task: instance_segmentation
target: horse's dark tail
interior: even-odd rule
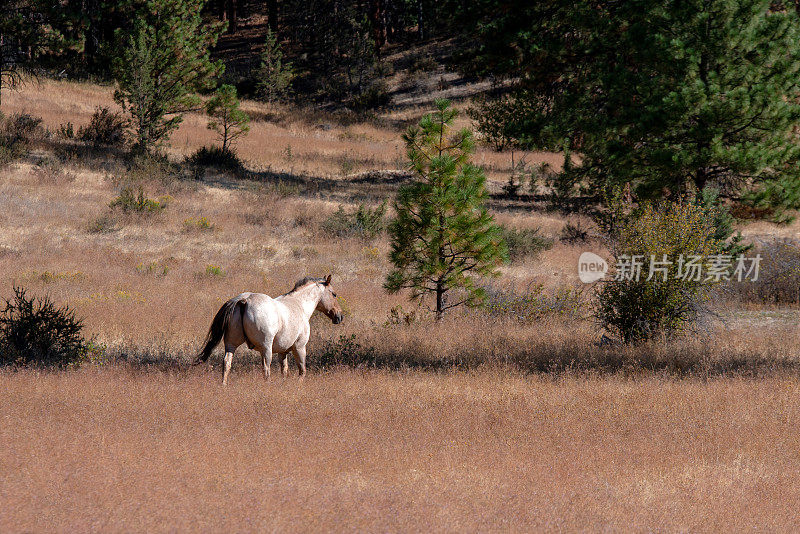
[[[194,363],[197,364],[207,361],[213,350],[219,343],[222,339],[235,309],[239,304],[242,308],[241,313],[244,314],[246,303],[245,299],[237,297],[224,303],[215,316],[205,339],[203,348],[196,358]]]

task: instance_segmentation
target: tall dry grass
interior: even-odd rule
[[[364,171],[405,168],[405,149],[400,136],[403,128],[431,110],[423,107],[406,110],[401,121],[392,113],[379,116],[372,122],[358,122],[352,117],[345,120],[334,115],[282,106],[269,106],[246,100],[241,107],[253,117],[250,133],[236,143],[237,152],[250,168],[267,171],[336,178]],[[113,101],[113,87],[67,81],[42,79],[38,81],[30,80],[23,90],[3,95],[3,113],[23,112],[42,117],[45,125],[52,131],[58,131],[60,125],[72,122],[75,130],[89,123],[91,115],[99,105],[118,111],[118,107]],[[188,156],[204,145],[220,144],[213,133],[207,129],[208,118],[198,113],[189,113],[170,140],[168,152],[175,157]],[[498,153],[486,148],[479,148],[474,161],[485,168],[490,179],[503,183],[511,166],[511,155]],[[558,169],[563,159],[552,153],[532,152],[516,156],[525,156],[531,165],[545,161]],[[468,125],[464,117],[459,125]]]
[[[349,530],[409,531],[542,530],[797,530],[799,309],[720,302],[717,318],[694,336],[633,347],[599,343],[602,334],[589,318],[590,295],[576,297],[574,309],[525,315],[479,310],[454,313],[438,325],[402,296],[384,293],[389,241],[331,237],[323,222],[342,205],[379,201],[393,193],[398,184],[343,179],[344,170],[396,168],[402,156],[395,115],[370,124],[338,123],[320,115],[245,105],[258,119],[240,149],[254,173],[247,181],[213,173],[196,182],[140,172],[132,177],[113,153],[99,152],[42,168],[36,162],[55,158],[46,143],[28,159],[0,170],[0,296],[8,296],[15,283],[74,308],[113,362],[66,373],[0,370],[0,531]],[[216,310],[227,298],[245,290],[282,294],[301,276],[331,273],[347,317],[340,327],[315,316],[308,358],[311,372],[305,381],[263,381],[251,352],[239,350],[229,389],[221,390],[217,373],[188,366]],[[566,219],[518,205],[494,203],[493,212],[503,225],[532,229],[555,241],[553,248],[503,267],[496,294],[524,294],[540,284],[547,295],[577,288],[576,263],[582,250],[601,250],[599,241],[570,245],[557,241]],[[48,81],[3,99],[4,110],[41,114],[52,131],[65,121],[84,125],[97,105],[110,105],[111,88]],[[121,186],[132,180],[152,198],[171,197],[167,209],[150,215],[121,214],[108,208]],[[172,156],[186,155],[210,140],[203,117],[189,116],[173,141]],[[780,228],[760,223],[744,229],[746,235],[796,234],[798,225]],[[483,150],[477,157],[501,182],[504,156]]]
[[[198,371],[183,375],[132,372],[121,369],[84,370],[64,373],[4,372],[0,376],[0,438],[5,445],[0,461],[0,529],[4,531],[415,531],[795,531],[797,527],[799,454],[798,378],[686,380],[567,377],[557,380],[493,371],[445,373],[338,372],[311,376],[301,385],[293,380],[264,383],[257,371],[248,372],[225,390]]]
[[[36,168],[23,162],[4,172],[0,184],[0,268],[7,275],[0,283],[0,294],[8,295],[15,284],[72,306],[85,321],[88,333],[109,347],[109,353],[133,361],[189,362],[218,307],[228,298],[245,290],[275,295],[285,292],[302,276],[332,273],[347,316],[341,328],[315,317],[309,359],[310,367],[343,336],[355,336],[361,346],[375,349],[374,355],[343,355],[353,363],[394,367],[473,367],[486,363],[512,364],[526,370],[539,371],[593,368],[605,372],[632,368],[695,374],[742,371],[749,373],[791,368],[800,348],[797,310],[788,309],[773,322],[758,324],[760,310],[727,309],[723,321],[710,325],[702,338],[633,349],[597,346],[602,334],[589,318],[592,293],[585,288],[568,314],[544,313],[520,322],[514,312],[492,316],[482,310],[453,313],[443,324],[433,325],[425,309],[418,309],[401,295],[389,295],[382,289],[389,245],[384,236],[372,241],[331,237],[322,228],[339,203],[316,196],[281,196],[273,187],[255,182],[177,183],[142,182],[149,197],[171,196],[167,209],[148,215],[123,215],[107,207],[117,192],[117,175],[75,168],[71,182],[38,181]],[[524,257],[504,269],[500,284],[522,295],[537,283],[545,287],[545,294],[578,286],[574,267],[584,246],[557,244],[536,257]],[[542,232],[556,238],[558,225],[552,216],[516,213],[499,216],[504,224],[543,228]],[[386,326],[398,306],[417,317],[411,326]],[[92,224],[105,215],[113,218],[108,232],[93,231]],[[247,361],[245,348],[236,362]],[[197,227],[198,220],[205,219],[208,227]]]

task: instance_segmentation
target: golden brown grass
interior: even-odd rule
[[[107,204],[116,194],[114,180],[99,172],[75,169],[72,182],[40,182],[32,165],[23,163],[6,170],[0,180],[0,268],[6,275],[0,286],[3,295],[8,295],[13,284],[24,285],[34,294],[49,293],[57,302],[71,305],[86,322],[88,332],[113,349],[137,347],[188,361],[222,301],[242,291],[258,291],[274,295],[284,293],[299,277],[334,272],[334,282],[347,315],[344,326],[336,327],[316,318],[309,362],[313,368],[316,354],[330,340],[354,333],[365,346],[378,347],[387,361],[450,362],[513,361],[525,368],[542,369],[550,357],[560,365],[594,356],[603,361],[630,357],[596,347],[600,332],[589,319],[546,317],[529,324],[480,312],[455,314],[442,325],[432,325],[424,309],[418,310],[401,295],[387,295],[381,286],[388,268],[388,242],[384,236],[370,243],[351,238],[330,238],[321,229],[321,224],[338,204],[315,196],[280,197],[269,185],[225,181],[192,185],[144,183],[149,196],[171,193],[172,201],[162,213],[142,217],[114,215],[116,231],[96,234],[89,229],[94,220],[111,212]],[[714,325],[710,333],[718,338],[712,345],[721,361],[751,355],[758,359],[793,360],[798,356],[797,310],[788,310],[771,322],[758,324],[755,336],[752,321],[759,319],[759,310],[726,310],[726,323]],[[553,249],[503,268],[501,278],[493,283],[524,290],[531,284],[544,284],[547,291],[576,286],[575,263],[584,247],[556,243]],[[534,213],[501,213],[498,217],[505,225],[541,227],[544,234],[557,238],[558,218]],[[392,307],[402,306],[405,312],[416,311],[420,322],[412,327],[384,328]],[[208,219],[213,229],[187,231],[186,220]],[[695,347],[688,346],[687,358],[707,358]],[[588,317],[588,302],[576,315]],[[221,275],[209,271],[209,266],[220,268]],[[663,350],[655,360],[666,360]]]
[[[597,346],[601,331],[587,318],[588,307],[564,316],[547,314],[530,323],[481,311],[454,313],[438,325],[423,313],[413,325],[385,326],[393,307],[415,310],[403,295],[387,295],[381,287],[388,268],[388,239],[330,238],[321,223],[343,203],[350,209],[362,198],[372,203],[392,194],[396,185],[346,181],[341,171],[398,168],[402,155],[397,128],[370,124],[320,126],[328,117],[245,103],[260,118],[240,148],[251,169],[323,177],[339,186],[263,173],[259,182],[210,173],[200,182],[138,177],[148,196],[173,198],[164,212],[148,216],[113,215],[107,207],[125,178],[123,165],[112,159],[66,164],[67,175],[45,174],[29,160],[0,169],[0,296],[8,296],[14,283],[73,307],[99,342],[127,362],[60,373],[1,371],[0,380],[0,531],[319,530],[437,531],[512,530],[797,530],[799,311],[795,308],[719,307],[722,316],[701,335],[631,348]],[[282,294],[301,276],[331,273],[347,314],[341,327],[314,317],[308,379],[264,383],[246,349],[238,352],[229,390],[220,389],[218,374],[185,366],[197,349],[213,315],[224,300],[244,290]],[[523,292],[532,284],[543,284],[548,292],[578,286],[575,265],[582,250],[598,250],[600,242],[568,246],[557,239],[566,220],[562,216],[495,202],[494,214],[503,225],[537,229],[557,241],[552,249],[506,266],[496,284]],[[111,88],[49,81],[3,98],[4,112],[25,111],[42,116],[52,130],[65,121],[84,125],[96,105],[110,105]],[[350,335],[386,369],[377,371],[319,370],[322,354]],[[209,140],[203,117],[189,116],[173,141],[172,156],[187,155]],[[799,225],[785,227],[759,223],[743,229],[747,235],[797,236]],[[500,183],[505,156],[482,149],[477,156]],[[106,215],[115,220],[107,233],[97,232],[96,220]],[[185,221],[206,217],[213,229],[190,228]],[[530,156],[558,164],[555,155]]]
[[[241,107],[254,117],[250,133],[236,143],[237,154],[252,168],[272,171],[335,177],[370,170],[405,168],[405,150],[400,135],[406,122],[415,120],[431,109],[423,106],[406,110],[400,123],[393,112],[377,117],[377,123],[397,124],[397,127],[383,127],[368,123],[343,124],[332,116],[280,106],[269,106],[246,100]],[[3,113],[25,112],[41,117],[50,131],[57,131],[60,125],[70,121],[76,128],[88,124],[95,107],[104,106],[118,111],[119,107],[113,102],[113,87],[43,79],[29,82],[22,91],[11,92],[3,98]],[[207,117],[198,113],[190,113],[170,139],[169,154],[178,157],[190,155],[203,145],[220,144],[213,133],[207,129]],[[498,153],[486,148],[479,148],[474,161],[487,170],[489,178],[502,182],[511,166],[511,155]],[[552,153],[517,153],[517,160],[524,156],[530,165],[545,161],[558,169],[563,159]],[[467,126],[468,119],[463,117],[458,126]]]
[[[0,393],[0,436],[5,447],[0,459],[0,530],[5,531],[449,531],[794,531],[797,527],[800,415],[797,402],[800,386],[797,378],[697,380],[563,378],[555,380],[488,371],[441,374],[342,371],[308,377],[304,383],[276,380],[267,385],[255,370],[224,389],[201,373],[177,376],[157,373],[137,374],[117,368],[52,374],[2,373]]]

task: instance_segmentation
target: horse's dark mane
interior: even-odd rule
[[[296,282],[292,290],[288,294],[292,293],[296,291],[300,288],[312,282],[324,282],[326,278],[321,278],[306,276]]]

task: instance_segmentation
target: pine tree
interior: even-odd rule
[[[315,91],[320,96],[341,100],[349,96],[361,95],[369,90],[376,76],[377,59],[374,33],[367,16],[366,5],[358,2],[333,0],[310,0],[287,5],[287,29],[293,41],[300,44],[301,48],[296,64],[299,68],[301,81],[297,84],[308,91]]]
[[[2,103],[2,89],[17,89],[23,82],[26,76],[32,75],[43,66],[42,60],[46,57],[59,55],[67,46],[63,33],[64,19],[63,13],[51,3],[40,0],[5,0],[0,3],[0,103]]]
[[[214,77],[222,73],[222,62],[210,60],[209,49],[214,46],[225,25],[219,24],[210,26],[204,25],[200,12],[205,0],[148,0],[138,15],[129,33],[119,35],[122,50],[114,63],[114,73],[119,86],[113,97],[132,117],[136,141],[134,147],[137,151],[148,152],[161,143],[180,125],[183,113],[199,108],[200,102],[194,91],[212,86]]]
[[[215,131],[222,140],[222,153],[232,152],[232,145],[235,140],[249,132],[250,116],[240,108],[236,89],[233,85],[224,84],[218,88],[215,94],[206,104],[206,112],[213,119],[207,124],[208,129]]]
[[[713,230],[712,237],[721,244],[721,252],[736,257],[745,253],[751,249],[754,245],[744,243],[744,239],[740,231],[734,231],[734,219],[727,207],[720,202],[718,190],[712,187],[705,187],[697,196],[694,201],[707,215],[711,222]]]
[[[281,100],[287,96],[292,81],[295,76],[292,63],[284,61],[284,53],[275,33],[268,28],[265,46],[260,56],[261,61],[260,66],[256,72],[258,91],[265,100],[270,103]]]
[[[392,249],[390,255],[394,268],[387,277],[384,287],[392,293],[409,287],[413,299],[421,300],[429,294],[434,294],[436,319],[440,319],[446,310],[461,304],[479,304],[486,296],[476,284],[475,276],[495,276],[497,266],[508,259],[507,248],[501,237],[499,228],[488,213],[484,204],[487,197],[484,172],[469,162],[474,146],[472,133],[466,129],[453,133],[452,126],[457,114],[448,100],[436,100],[436,111],[423,117],[418,126],[410,128],[404,136],[411,168],[417,176],[416,180],[400,189],[394,204],[397,215],[389,229]],[[464,291],[458,302],[448,303],[445,295],[456,287]]]
[[[340,68],[344,74],[348,91],[352,94],[360,95],[364,92],[369,83],[373,80],[377,63],[376,47],[373,40],[374,36],[367,18],[353,11],[342,17],[343,28],[338,34],[339,38],[338,47],[341,52],[338,57],[338,61]]]
[[[516,122],[534,126],[516,134],[531,146],[554,150],[566,140],[581,157],[580,171],[585,182],[600,188],[631,182],[640,197],[678,196],[688,189],[700,191],[710,184],[732,198],[752,194],[755,200],[780,210],[800,206],[798,191],[800,148],[794,132],[800,123],[800,17],[795,9],[766,0],[711,0],[532,3],[513,0],[500,18],[489,12],[480,28],[482,46],[476,62],[487,74],[517,76],[533,108],[526,119]]]

